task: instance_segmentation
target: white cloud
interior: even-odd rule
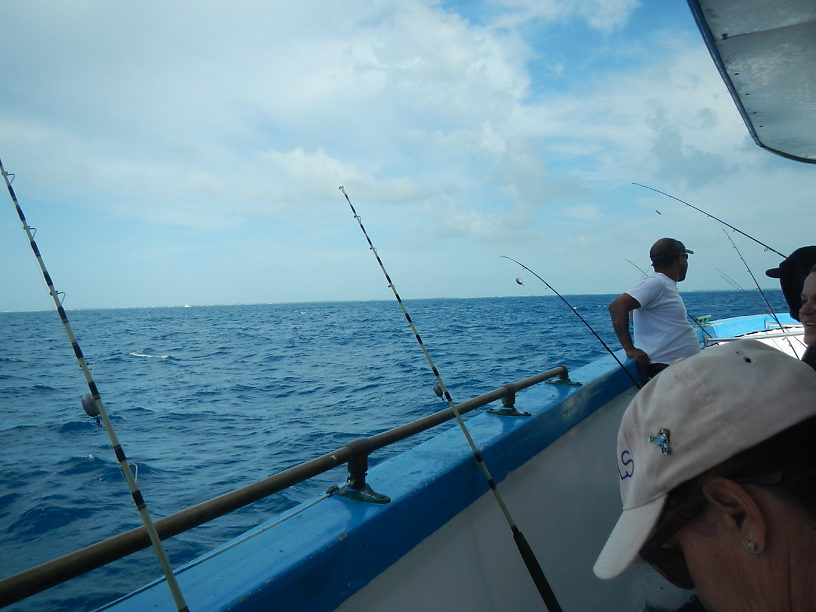
[[[495,4],[506,11],[497,21],[504,27],[516,27],[530,20],[538,19],[548,22],[564,22],[573,16],[585,20],[589,27],[602,32],[609,32],[619,28],[625,24],[634,10],[639,6],[641,0],[578,0],[569,2],[562,0],[495,0]]]
[[[411,255],[430,268],[451,239],[463,261],[476,266],[486,245],[519,245],[528,257],[568,258],[573,270],[593,268],[578,246],[614,252],[637,261],[657,234],[690,236],[707,248],[723,241],[717,226],[629,183],[648,183],[705,206],[715,205],[737,225],[756,229],[789,250],[798,246],[806,229],[766,223],[766,210],[795,219],[810,203],[814,181],[801,169],[791,169],[753,145],[691,21],[659,18],[678,9],[667,3],[509,0],[451,4],[418,0],[355,3],[237,1],[226,11],[221,3],[181,1],[160,6],[85,0],[68,5],[33,0],[0,2],[0,22],[7,24],[0,52],[16,61],[0,64],[0,138],[3,161],[15,172],[23,199],[60,206],[66,215],[96,214],[135,234],[130,244],[148,243],[138,233],[190,230],[190,250],[203,249],[201,235],[243,240],[247,234],[322,247],[347,235],[335,220],[343,211],[340,184],[372,223],[378,245],[423,246]],[[247,250],[221,248],[217,255],[221,267],[240,269]],[[584,275],[565,272],[566,291],[586,290]],[[561,28],[582,33],[582,40],[563,35]]]
[[[368,199],[380,203],[401,203],[415,201],[428,194],[409,178],[399,177],[378,179],[355,166],[333,158],[320,149],[310,154],[298,147],[286,152],[268,151],[258,154],[257,174],[265,177],[268,189],[257,192],[255,199],[264,200],[279,207],[284,207],[299,204],[318,204],[326,201],[327,194],[334,194],[342,184],[350,192],[366,193]]]

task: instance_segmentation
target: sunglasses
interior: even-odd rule
[[[686,590],[694,588],[694,583],[689,573],[681,547],[677,544],[669,542],[676,534],[691,518],[687,513],[676,513],[667,518],[655,531],[653,535],[648,539],[639,552],[640,557],[654,568],[657,572],[674,585]]]
[[[670,542],[680,529],[700,513],[702,508],[699,504],[680,510],[676,510],[668,515],[655,530],[654,534],[648,539],[639,552],[640,557],[649,564],[665,578],[674,585],[686,590],[695,588],[693,580],[690,574],[681,548],[678,544]],[[779,484],[785,475],[781,470],[768,474],[733,479],[740,484],[749,484],[765,486],[771,486]]]

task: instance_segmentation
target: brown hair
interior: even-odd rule
[[[678,515],[690,521],[696,519],[707,506],[702,491],[703,484],[711,477],[721,476],[743,484],[762,486],[801,510],[811,527],[816,531],[816,417],[812,417],[787,429],[763,442],[732,457],[692,479],[681,484],[670,492],[659,524],[671,516],[675,521]]]

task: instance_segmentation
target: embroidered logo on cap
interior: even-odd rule
[[[663,455],[667,455],[671,454],[670,437],[670,430],[665,428],[660,428],[657,435],[648,437],[648,441],[660,447]]]
[[[632,477],[634,472],[634,461],[629,450],[624,450],[620,455],[619,475],[621,480]]]

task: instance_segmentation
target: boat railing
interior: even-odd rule
[[[727,337],[717,337],[705,338],[705,345],[709,346],[732,341],[743,340],[754,337],[765,339],[802,337],[803,333],[801,325],[798,329],[794,328],[792,331],[768,332],[761,331],[739,336]],[[788,326],[784,329],[790,329]]]
[[[450,407],[428,416],[373,436],[352,441],[336,450],[230,492],[206,501],[154,522],[159,537],[163,540],[184,532],[344,464],[348,465],[349,475],[345,488],[353,493],[371,491],[365,479],[370,453],[439,425],[456,417]],[[150,543],[145,527],[141,526],[0,580],[0,607],[11,604],[148,547]],[[508,384],[457,405],[458,413],[464,414],[498,400],[502,400],[502,410],[492,411],[500,414],[520,414],[515,409],[515,392],[558,376],[559,382],[570,383],[566,366],[558,366],[552,369],[520,381]]]

